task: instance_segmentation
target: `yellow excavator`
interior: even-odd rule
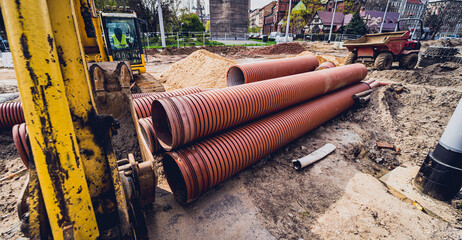
[[[148,239],[148,233],[142,208],[153,202],[157,183],[155,161],[141,133],[131,99],[133,76],[146,74],[136,15],[121,8],[113,9],[109,12],[97,12],[92,1],[86,0],[0,0],[1,7],[12,55],[27,128],[30,148],[32,152],[29,162],[29,174],[18,203],[18,212],[23,233],[31,239]]]
[[[139,84],[132,90],[141,91],[158,92],[165,91],[161,83],[146,72],[145,59],[141,39],[141,21],[137,17],[136,13],[127,6],[106,6],[103,11],[98,11],[95,6],[94,0],[88,1],[74,1],[77,11],[79,11],[78,18],[80,35],[85,54],[85,58],[87,62],[129,61],[133,75],[133,81]]]

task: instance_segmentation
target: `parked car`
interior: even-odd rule
[[[9,46],[8,40],[6,39],[4,39],[0,37],[0,50],[1,52],[5,52],[10,51]]]
[[[269,38],[275,38],[279,36],[279,37],[283,35],[282,33],[278,32],[271,32],[269,36]]]

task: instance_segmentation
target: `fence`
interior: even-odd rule
[[[167,47],[177,47],[200,46],[222,46],[226,44],[210,39],[210,32],[170,32],[165,34],[166,39],[165,39]],[[160,33],[154,32],[142,33],[142,43],[143,47],[148,49],[153,48],[162,48]],[[294,38],[294,40],[301,41],[328,41],[330,35],[326,34],[291,34]],[[336,42],[342,42],[351,39],[356,39],[362,36],[361,35],[341,34],[332,34],[331,41]],[[248,39],[257,40],[255,45],[259,45],[258,41],[262,41],[262,36],[252,33],[243,35],[242,39],[237,40]],[[225,33],[224,37],[221,37],[217,40],[236,40],[236,38],[228,38]],[[269,41],[266,45],[274,44],[275,38],[269,37]],[[253,44],[246,44],[250,46]]]
[[[210,33],[206,32],[170,32],[165,34],[165,41],[167,47],[175,47],[198,46],[204,46],[225,45],[220,43],[216,42],[210,40]],[[148,49],[153,48],[161,48],[162,46],[161,41],[161,37],[160,33],[154,32],[147,32],[142,34],[141,40],[143,47]]]

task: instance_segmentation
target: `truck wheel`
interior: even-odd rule
[[[393,56],[391,53],[387,52],[382,52],[377,56],[375,60],[374,65],[377,70],[390,70],[393,62]]]
[[[352,52],[351,52],[346,56],[344,64],[346,65],[351,64],[352,64],[356,61],[357,55],[356,53]]]
[[[399,64],[400,68],[407,69],[411,70],[415,68],[417,64],[418,60],[418,54],[416,53],[412,53],[401,57]]]

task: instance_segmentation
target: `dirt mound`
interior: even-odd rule
[[[439,63],[431,65],[427,67],[423,68],[421,72],[425,74],[440,74],[445,72],[449,72],[456,71],[458,75],[462,74],[462,71],[458,69],[462,66],[460,64],[452,62],[447,62],[445,63]]]
[[[178,48],[174,47],[168,47],[163,50],[162,50],[160,54],[163,55],[187,55],[191,54],[199,49],[195,47],[182,47]]]
[[[314,56],[318,59],[320,65],[321,63],[328,61],[333,62],[336,66],[340,66],[344,65],[345,57],[338,57],[330,55],[317,55],[315,54],[311,51],[305,51],[301,53],[296,56],[305,56],[309,55]]]
[[[181,48],[171,47],[165,48],[164,50],[160,51],[156,49],[152,49],[148,50],[148,54],[153,55],[157,54],[166,55],[188,55],[196,51],[202,50],[206,50],[210,52],[225,55],[234,55],[247,50],[247,48],[243,46],[202,46],[198,47],[179,47]]]
[[[151,49],[147,49],[146,52],[148,55],[155,55],[161,53],[161,51],[157,49],[153,48]]]
[[[268,55],[289,54],[299,54],[305,51],[307,49],[298,43],[282,43],[280,44],[272,45],[270,46],[252,49],[242,53],[240,54],[250,56],[255,55]]]
[[[436,40],[425,41],[422,43],[422,47],[425,48],[429,46],[433,46],[448,47],[453,47],[460,46],[462,45],[462,41],[459,39],[440,39]]]
[[[235,64],[235,62],[215,54],[209,52],[205,50],[200,50],[193,53],[187,57],[175,63],[166,70],[160,77],[160,81],[166,84],[172,89],[176,89],[195,86],[203,88],[219,88],[226,87],[226,72],[229,66]]]
[[[369,74],[369,78],[378,80],[386,82],[398,82],[416,84],[421,84],[434,86],[441,87],[462,87],[462,69],[460,64],[448,62],[449,63],[440,63],[429,66],[421,69],[409,70],[396,69],[381,71],[373,71]]]

